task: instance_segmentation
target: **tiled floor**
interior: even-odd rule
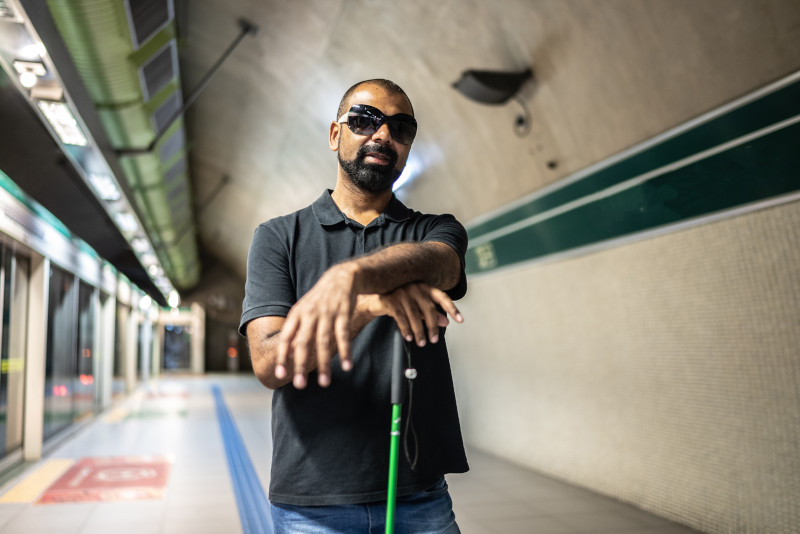
[[[220,386],[263,486],[267,486],[271,448],[269,433],[269,393],[254,378],[221,375],[199,378],[177,378],[163,379],[99,417],[50,453],[46,459],[156,455],[169,455],[173,462],[165,496],[161,499],[123,502],[94,502],[39,505],[28,503],[0,503],[0,533],[5,534],[214,534],[242,532],[236,503],[210,388],[212,383]],[[474,451],[470,451],[471,473],[448,477],[458,522],[464,534],[500,533],[563,534],[596,533],[649,534],[681,534],[693,531],[621,503],[531,472]],[[0,495],[5,494],[44,462],[33,465],[0,488]]]

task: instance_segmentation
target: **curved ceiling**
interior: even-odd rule
[[[409,161],[417,177],[397,195],[419,211],[453,213],[465,223],[797,69],[800,64],[796,43],[800,7],[781,0],[695,2],[687,0],[585,2],[557,0],[461,0],[384,2],[377,0],[261,1],[209,0],[179,3],[180,55],[184,87],[193,87],[237,32],[236,19],[244,16],[259,26],[258,35],[243,41],[187,115],[194,189],[198,199],[209,198],[224,175],[231,179],[197,219],[201,245],[243,279],[247,250],[254,228],[264,220],[303,207],[336,182],[336,160],[326,141],[341,94],[355,81],[376,77],[392,78],[410,95],[420,127]],[[534,117],[529,135],[518,138],[512,125],[522,108],[514,102],[499,106],[481,105],[465,98],[451,87],[465,69],[520,70],[532,67],[535,79],[522,87],[520,96]]]
[[[257,224],[305,206],[336,181],[336,160],[326,141],[342,92],[359,80],[383,76],[399,83],[411,98],[420,127],[407,168],[414,179],[397,192],[400,199],[419,211],[452,213],[466,223],[800,68],[800,4],[783,0],[609,0],[601,3],[578,0],[459,0],[386,2],[379,0],[201,0],[174,0],[174,23],[160,38],[175,41],[181,76],[154,99],[161,104],[170,90],[188,96],[239,33],[238,19],[245,18],[259,27],[257,35],[244,38],[183,117],[186,135],[185,198],[192,212],[193,229],[180,236],[170,202],[166,163],[151,162],[161,182],[161,214],[167,222],[166,244],[188,235],[205,273],[196,292],[220,301],[208,287],[218,284],[226,293],[243,282],[250,239]],[[491,106],[474,103],[451,87],[466,69],[521,71],[532,67],[535,77],[524,85],[518,97],[533,119],[528,135],[518,136],[513,124],[523,109],[517,102]],[[130,29],[101,24],[93,47],[108,55],[120,36]],[[101,113],[124,107],[128,97],[123,89],[92,95]],[[76,15],[77,6],[128,5],[114,0],[83,0],[59,4],[64,21]],[[99,76],[112,81],[114,60],[93,58]],[[156,133],[137,118],[139,132],[147,142]],[[145,62],[131,47],[126,61],[138,68]],[[196,271],[178,286],[190,289],[198,275]],[[238,296],[225,305],[235,314]],[[145,7],[165,0],[138,0]],[[191,264],[191,253],[178,255]],[[154,215],[152,228],[162,228]],[[83,31],[75,38],[95,35]]]

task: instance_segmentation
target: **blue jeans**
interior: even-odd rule
[[[383,534],[385,530],[386,502],[364,504],[320,506],[297,506],[274,503],[270,504],[275,534]],[[460,534],[452,508],[452,503],[445,480],[441,480],[426,490],[397,499],[395,518],[395,534]]]

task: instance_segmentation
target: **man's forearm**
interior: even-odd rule
[[[353,270],[355,291],[360,294],[384,294],[412,282],[424,282],[433,287],[443,290],[449,290],[458,283],[461,271],[460,260],[457,253],[448,245],[438,242],[424,242],[422,243],[401,243],[389,246],[367,255],[346,262],[339,265]]]
[[[297,301],[288,314],[279,337],[276,362],[274,370],[276,378],[281,379],[288,377],[290,359],[294,369],[294,385],[299,388],[304,387],[311,362],[317,367],[319,384],[326,387],[330,382],[330,361],[337,349],[344,369],[348,369],[352,363],[351,343],[352,323],[356,311],[358,298],[367,295],[383,295],[399,291],[410,284],[414,295],[404,295],[402,300],[408,308],[387,310],[387,314],[393,315],[406,338],[417,337],[420,345],[425,344],[425,334],[418,308],[425,308],[431,342],[435,342],[438,333],[434,300],[453,304],[444,292],[458,285],[461,269],[459,255],[447,244],[436,242],[420,243],[402,243],[390,246],[368,255],[346,261],[330,267],[310,290]],[[453,306],[454,316],[458,313]]]

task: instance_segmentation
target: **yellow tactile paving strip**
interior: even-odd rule
[[[123,421],[131,412],[133,407],[134,410],[140,408],[144,397],[144,391],[138,390],[132,394],[128,401],[123,404],[112,409],[107,414],[103,416],[102,420],[104,424],[111,424]]]
[[[0,498],[0,503],[31,503],[48,488],[60,477],[75,463],[75,459],[52,459],[46,461],[14,486]]]
[[[113,409],[107,414],[102,419],[103,423],[110,424],[119,422],[123,420],[128,416],[130,412],[127,408],[123,407],[119,407]]]

